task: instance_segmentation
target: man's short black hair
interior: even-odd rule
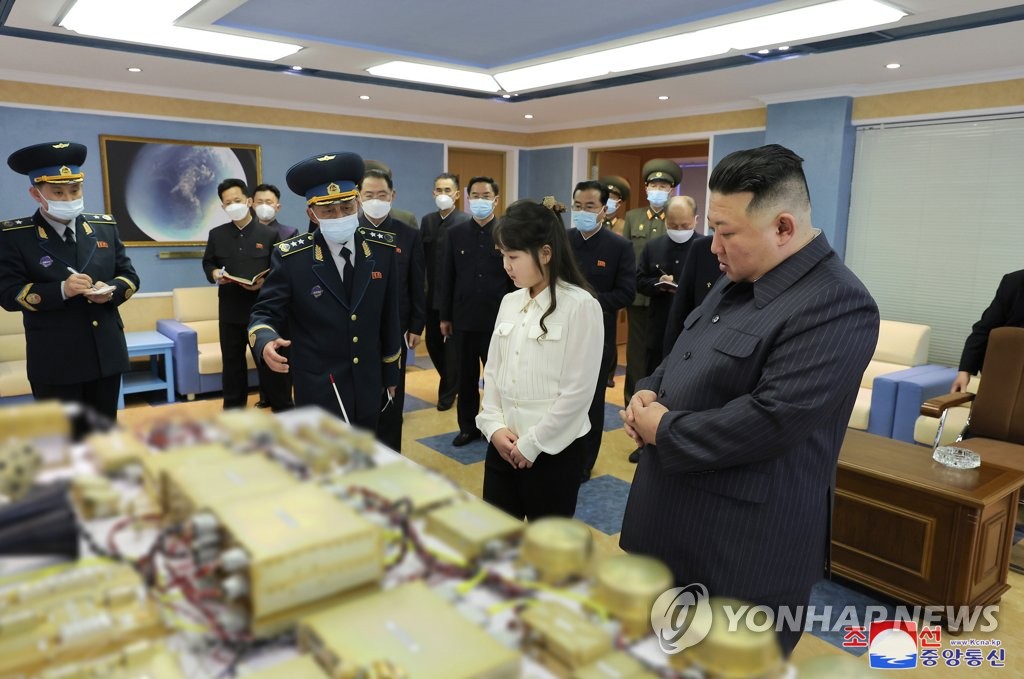
[[[586,180],[577,183],[573,190],[572,196],[575,200],[575,196],[578,192],[590,190],[597,190],[600,195],[600,203],[606,206],[609,195],[609,190],[607,185],[595,180]]]
[[[240,188],[242,192],[246,197],[250,196],[246,184],[242,179],[234,178],[224,179],[218,186],[217,189],[218,198],[222,198],[224,192],[235,187]]]
[[[709,191],[726,195],[738,193],[751,192],[753,196],[747,208],[748,214],[767,206],[778,205],[791,209],[810,209],[809,192],[802,166],[803,158],[789,149],[777,144],[771,144],[756,148],[733,152],[721,160],[715,167],[709,179]]]
[[[386,183],[389,190],[393,190],[394,186],[391,174],[379,169],[368,169],[364,171],[363,180],[364,182],[366,178],[376,178],[383,179]],[[360,190],[362,187],[362,182],[360,182]]]
[[[273,193],[279,201],[280,200],[281,194],[280,190],[276,186],[271,184],[261,183],[253,189],[253,196],[258,192],[269,191]]]
[[[434,183],[440,180],[452,180],[457,190],[460,186],[459,179],[458,175],[446,172],[440,174],[435,178]]]
[[[498,185],[493,178],[486,176],[476,176],[471,178],[467,185],[467,189],[471,190],[474,185],[478,183],[487,183],[490,185],[493,192],[496,196],[501,194]]]

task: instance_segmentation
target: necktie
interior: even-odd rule
[[[351,251],[346,247],[342,247],[340,253],[345,262],[342,278],[343,286],[347,298],[351,300],[352,296],[354,273],[354,268],[351,259]]]
[[[70,226],[65,229],[64,236],[64,240],[66,244],[72,247],[75,245],[74,228]]]

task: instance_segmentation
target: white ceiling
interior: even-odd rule
[[[249,69],[104,48],[80,46],[0,34],[0,79],[224,102],[524,132],[553,130],[757,107],[769,102],[844,95],[855,96],[1024,77],[1021,43],[1024,39],[1024,23],[1020,21],[864,47],[514,103]],[[365,67],[395,58],[393,54],[332,44],[302,42],[307,47],[287,63],[363,76]],[[63,0],[6,0],[11,9],[4,26],[57,36],[68,33],[55,25],[68,4]],[[920,23],[1016,5],[995,0],[956,2],[945,0],[906,0],[896,4],[913,14],[898,24]],[[190,26],[208,26],[228,12],[244,4],[241,0],[207,0],[186,18]],[[380,17],[408,31],[418,30],[416,12]],[[516,12],[515,1],[488,9],[487,25],[502,26],[501,12]],[[611,21],[623,5],[591,0],[585,6],[608,12]],[[810,3],[789,0],[771,5],[773,11]],[[437,6],[421,0],[418,6],[434,12]],[[903,64],[897,71],[884,68],[890,61]],[[251,31],[232,31],[258,37],[274,37]],[[141,66],[143,73],[127,73],[127,66]],[[280,3],[282,12],[303,2]],[[585,48],[565,52],[570,55],[586,52]],[[669,101],[657,101],[659,95],[670,95]],[[361,101],[358,95],[370,95],[370,101]]]

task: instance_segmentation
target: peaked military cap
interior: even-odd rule
[[[642,174],[645,183],[656,180],[667,181],[673,186],[677,186],[681,179],[681,168],[674,162],[667,159],[652,159],[643,165]]]
[[[306,197],[307,205],[328,204],[353,200],[358,194],[358,186],[364,176],[364,161],[358,154],[347,152],[334,152],[306,159],[295,164],[286,172],[286,182],[290,189],[298,195]]]
[[[16,151],[9,156],[8,163],[11,169],[20,174],[28,175],[32,184],[47,183],[69,184],[83,182],[84,175],[81,166],[86,158],[87,150],[84,145],[66,141],[59,141],[32,145]]]
[[[631,191],[629,182],[624,177],[613,175],[609,175],[599,179],[599,182],[607,187],[610,192],[618,193],[623,201],[628,201],[630,197]]]

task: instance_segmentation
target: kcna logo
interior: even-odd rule
[[[654,603],[651,610],[651,622],[662,651],[667,654],[674,654],[700,643],[707,635],[711,629],[712,615],[707,588],[701,583],[692,583],[685,586],[667,590],[660,595]]]

